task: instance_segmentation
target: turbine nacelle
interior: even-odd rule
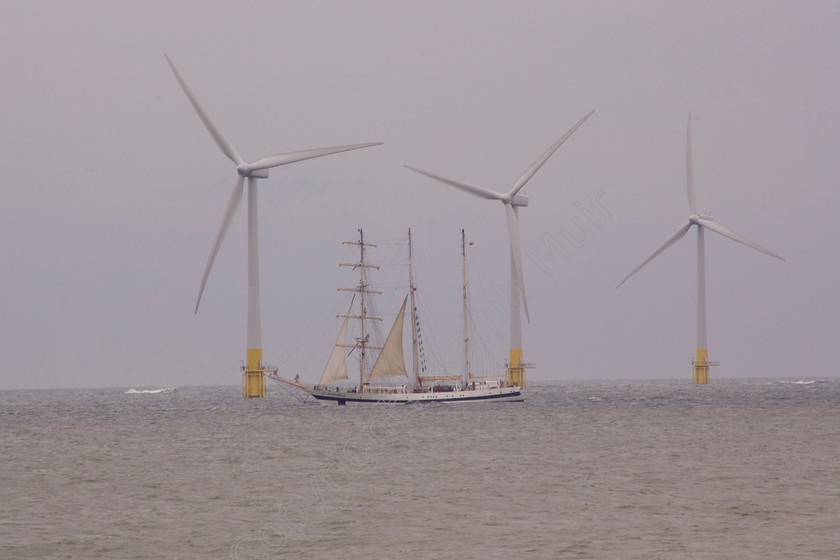
[[[706,215],[692,214],[689,218],[689,222],[694,225],[702,225],[702,221],[714,221],[714,217],[710,215]]]
[[[268,178],[269,174],[269,169],[261,169],[251,170],[251,164],[244,162],[239,164],[236,169],[238,174],[242,177]]]
[[[500,199],[506,204],[511,204],[516,207],[527,207],[529,204],[529,199],[527,195],[521,194],[517,194],[512,197],[505,195]]]

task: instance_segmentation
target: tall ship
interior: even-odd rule
[[[523,390],[516,384],[506,383],[504,375],[489,376],[475,375],[470,371],[465,234],[461,229],[464,342],[464,371],[457,375],[426,375],[420,364],[419,322],[415,293],[411,232],[408,232],[409,258],[409,274],[408,291],[386,338],[380,347],[371,338],[374,324],[382,321],[382,317],[368,313],[370,300],[381,292],[374,290],[369,282],[368,271],[379,267],[366,261],[366,248],[376,246],[365,241],[363,229],[358,229],[359,239],[343,244],[358,246],[358,262],[339,264],[359,271],[359,279],[356,287],[339,289],[352,294],[348,312],[336,316],[343,320],[336,340],[319,383],[313,386],[302,383],[297,376],[292,380],[281,377],[275,372],[268,375],[271,379],[306,392],[320,403],[341,405],[363,403],[482,402],[524,401]],[[406,309],[409,305],[411,328],[413,370],[410,376],[406,367],[403,345],[403,331],[406,315]],[[347,371],[351,356],[358,359],[358,372],[352,379]],[[351,321],[355,323],[353,331],[356,336],[351,336]],[[372,368],[366,365],[373,359]]]

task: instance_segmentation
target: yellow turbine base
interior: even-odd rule
[[[247,398],[256,397],[266,397],[266,377],[264,371],[257,371],[255,372],[245,372],[242,376],[242,385],[243,397]]]
[[[266,378],[264,370],[262,366],[262,349],[248,349],[247,354],[246,367],[242,375],[242,393],[244,398],[259,397],[265,397],[266,393]]]
[[[697,349],[695,363],[693,369],[693,380],[695,384],[709,384],[709,371],[710,365],[708,361],[708,354],[707,349]]]
[[[525,379],[525,368],[522,360],[523,354],[522,349],[511,349],[509,365],[506,372],[506,384],[508,387],[515,385],[524,390],[526,382]]]
[[[247,371],[257,371],[262,369],[262,349],[247,349],[246,368]]]

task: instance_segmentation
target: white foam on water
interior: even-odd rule
[[[177,392],[177,388],[162,388],[156,389],[140,390],[132,388],[125,391],[124,394],[155,394],[166,393]]]

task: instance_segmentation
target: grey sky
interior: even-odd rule
[[[211,141],[165,62],[170,56],[216,123],[246,160],[311,147],[382,141],[382,146],[277,168],[260,187],[260,217],[264,355],[267,361],[284,361],[284,373],[317,379],[338,327],[335,288],[353,281],[337,270],[344,242],[362,225],[372,237],[394,239],[410,224],[416,235],[422,302],[442,326],[438,339],[458,339],[458,228],[466,227],[485,290],[473,290],[473,312],[487,320],[507,301],[508,247],[503,209],[403,169],[408,164],[505,191],[545,149],[592,108],[597,111],[527,184],[531,205],[519,213],[532,322],[523,329],[525,358],[538,364],[529,379],[689,377],[694,348],[695,244],[693,232],[616,290],[615,285],[686,219],[685,128],[691,110],[698,207],[733,230],[786,258],[785,264],[713,234],[707,236],[709,350],[715,376],[835,376],[840,317],[837,213],[840,208],[840,5],[836,2],[375,2],[41,2],[0,0],[0,166],[4,173],[0,211],[0,389],[91,386],[167,386],[239,383],[238,365],[245,355],[245,215],[242,207],[221,250],[197,315],[192,314],[200,278],[236,173]],[[498,329],[483,327],[488,344],[506,349],[506,318]],[[591,224],[575,246],[564,234],[580,235],[579,223]],[[595,228],[590,218],[597,202],[605,211]],[[326,343],[310,333],[324,330]]]

